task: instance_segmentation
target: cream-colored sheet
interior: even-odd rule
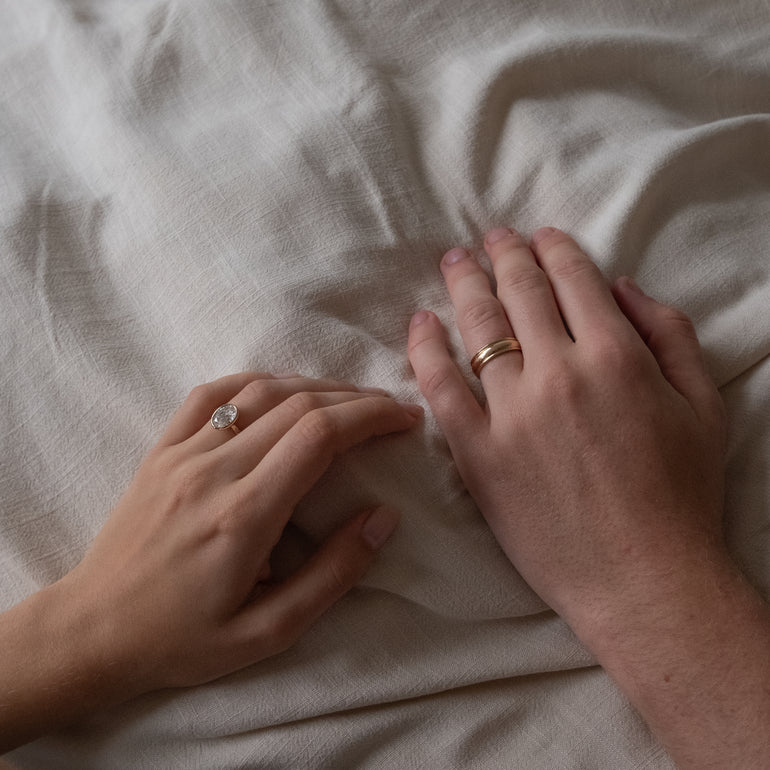
[[[241,369],[294,370],[388,388],[401,399],[420,398],[404,351],[411,312],[429,306],[449,322],[453,315],[436,265],[443,251],[456,244],[477,245],[490,226],[511,223],[525,232],[549,223],[574,233],[610,277],[632,273],[646,291],[691,313],[730,411],[731,427],[727,508],[730,542],[751,576],[770,597],[770,361],[770,7],[765,0],[701,0],[691,3],[453,0],[318,1],[0,0],[0,402],[4,423],[0,461],[0,608],[6,608],[75,565],[175,406],[193,385]],[[9,756],[24,768],[392,768],[665,769],[671,765],[626,701],[558,618],[531,592],[503,557],[462,485],[432,418],[421,429],[365,445],[337,463],[295,516],[294,538],[322,539],[358,504],[384,500],[403,510],[403,525],[366,579],[288,653],[200,689],[155,694]]]

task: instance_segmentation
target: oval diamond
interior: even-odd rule
[[[228,428],[234,424],[237,419],[238,413],[237,407],[233,404],[225,404],[216,409],[211,418],[211,424],[215,429],[220,430]]]

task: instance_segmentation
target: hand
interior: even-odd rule
[[[458,468],[506,554],[540,596],[563,616],[634,705],[681,768],[766,767],[770,749],[770,608],[729,559],[722,532],[725,421],[722,403],[707,374],[692,324],[684,315],[643,295],[629,279],[621,279],[610,289],[595,266],[566,234],[548,227],[535,233],[531,247],[515,232],[502,229],[489,234],[485,243],[497,281],[496,296],[479,264],[460,248],[449,252],[441,263],[469,357],[492,341],[515,334],[523,349],[491,359],[480,372],[487,403],[480,407],[449,356],[441,326],[433,313],[416,313],[410,329],[410,356],[421,388],[446,435]]]
[[[447,438],[462,477],[507,556],[543,599],[575,625],[596,613],[628,606],[657,579],[700,558],[727,559],[721,532],[725,430],[722,403],[707,374],[693,327],[685,316],[643,295],[628,278],[619,280],[611,290],[596,267],[565,233],[547,228],[536,233],[531,247],[515,231],[499,230],[489,234],[485,242],[497,283],[496,295],[484,270],[466,250],[456,248],[445,255],[441,267],[455,308],[457,323],[469,357],[490,342],[508,336],[517,336],[523,349],[496,357],[480,371],[487,404],[480,407],[447,350],[443,329],[434,314],[423,311],[413,317],[409,339],[410,358],[421,388]]]
[[[402,405],[379,392],[362,392],[347,383],[247,373],[228,377],[194,389],[144,463],[80,565],[59,584],[69,602],[92,617],[100,639],[95,646],[130,683],[131,695],[166,687],[193,685],[214,679],[285,649],[363,576],[378,549],[396,525],[398,514],[383,508],[358,515],[333,536],[307,564],[283,584],[263,586],[270,574],[269,557],[294,509],[337,454],[366,439],[414,426],[419,407]],[[239,406],[238,432],[214,429],[208,421],[215,408],[229,401]]]

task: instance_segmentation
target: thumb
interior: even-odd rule
[[[263,658],[288,648],[331,606],[361,580],[375,558],[377,552],[385,543],[397,526],[400,516],[398,512],[386,507],[379,507],[360,514],[345,524],[295,573],[284,582],[265,594],[252,606],[245,610],[245,620],[251,627],[258,659]]]
[[[615,282],[612,291],[619,306],[654,355],[664,376],[672,386],[684,396],[700,416],[713,418],[722,412],[721,400],[715,385],[709,376],[694,326],[688,316],[681,311],[658,302],[645,294],[630,277],[622,277]]]

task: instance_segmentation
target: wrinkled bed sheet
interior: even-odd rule
[[[0,400],[4,422],[0,460],[0,608],[5,608],[74,567],[176,405],[195,384],[242,369],[293,370],[386,388],[401,399],[421,399],[404,351],[410,313],[428,306],[449,323],[453,315],[437,266],[442,252],[455,245],[479,246],[485,228],[510,223],[527,233],[546,223],[573,232],[610,278],[631,273],[645,290],[691,314],[731,417],[726,521],[731,547],[755,583],[770,597],[770,6],[764,0],[701,0],[691,3],[452,0],[325,1],[3,0],[0,4]],[[403,524],[366,579],[289,652],[199,689],[154,694],[13,753],[8,759],[25,768],[601,768],[670,768],[670,762],[627,702],[558,617],[537,598],[504,559],[462,484],[431,416],[412,434],[370,442],[339,461],[297,511],[289,538],[319,542],[353,509],[376,500],[402,509]]]

